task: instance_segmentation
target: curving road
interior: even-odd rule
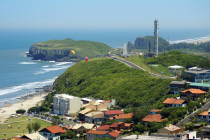
[[[111,58],[118,61],[123,63],[133,68],[139,69],[145,71],[147,71],[142,68],[133,63],[123,59],[115,57],[109,57]],[[175,79],[175,77],[168,77],[162,76],[148,72],[150,75],[156,77],[164,79]]]

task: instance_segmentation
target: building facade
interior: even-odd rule
[[[191,82],[200,83],[206,82],[210,82],[210,70],[208,69],[199,68],[195,67],[191,67],[193,68],[189,68],[186,70],[185,71],[186,74],[190,75],[190,78]]]
[[[182,88],[183,90],[186,86],[186,82],[184,81],[172,81],[170,84],[170,93],[175,95],[179,93],[181,90]]]
[[[62,115],[71,113],[75,113],[79,111],[81,106],[81,98],[75,97],[76,96],[71,96],[67,94],[55,94],[53,98],[53,105],[54,113],[56,114],[60,114]]]

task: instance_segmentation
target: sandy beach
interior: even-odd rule
[[[210,39],[205,39],[203,40],[197,41],[187,42],[189,43],[193,43],[197,45],[197,43],[200,43],[198,44],[208,42],[210,41]]]
[[[39,103],[44,100],[46,95],[48,95],[48,93],[43,93],[45,94],[38,95],[30,98],[23,101],[21,101],[17,103],[6,105],[6,107],[2,107],[0,111],[0,123],[4,122],[4,120],[11,116],[12,113],[16,113],[16,110],[21,109],[28,110],[30,108],[35,106]],[[2,114],[3,110],[5,110],[4,114],[3,112]]]

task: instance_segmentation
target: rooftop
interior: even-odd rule
[[[151,122],[153,121],[160,122],[164,121],[166,119],[162,119],[162,116],[160,114],[156,114],[152,115],[148,114],[145,118],[142,119],[142,121]]]
[[[72,129],[79,129],[80,127],[84,127],[86,129],[92,129],[94,126],[94,124],[85,123],[83,124],[75,124]]]
[[[190,73],[196,74],[205,73],[210,73],[210,70],[198,68],[197,69],[193,69],[189,70],[191,69],[185,70],[185,72]]]
[[[202,87],[206,87],[210,88],[210,84],[200,83],[191,83],[190,86],[197,86]]]
[[[122,114],[124,113],[120,110],[108,110],[110,111],[106,111],[105,114],[109,115],[113,115]]]
[[[151,112],[158,112],[163,110],[161,109],[155,109],[151,110]]]
[[[209,110],[205,111],[197,115],[208,115],[208,111]]]
[[[134,113],[129,113],[127,114],[120,114],[113,116],[115,117],[112,117],[108,118],[112,120],[113,119],[127,119],[132,118],[133,114]]]
[[[168,98],[162,103],[165,104],[181,104],[185,102],[185,100],[179,100],[175,98]]]
[[[103,112],[97,111],[93,112],[91,112],[85,115],[85,116],[92,117],[98,114],[103,114]]]
[[[175,131],[180,129],[180,128],[174,125],[170,125],[170,127],[163,127],[166,129],[170,131]]]
[[[101,126],[95,129],[105,130],[109,129],[110,125],[104,125],[102,126]]]
[[[65,133],[66,131],[66,130],[57,125],[54,126],[46,127],[47,130],[54,134],[59,133]],[[45,129],[45,128],[44,127],[44,129]]]
[[[135,140],[133,139],[138,140],[174,140],[174,138],[166,137],[162,137],[152,136],[148,136],[138,135],[138,137],[137,139],[137,135],[129,135],[131,136],[126,136],[121,138],[121,139],[128,140],[133,140],[131,139]]]
[[[118,123],[116,122],[115,122],[111,125],[109,126],[111,127],[118,127]]]
[[[120,134],[115,131],[111,131],[113,132],[109,132],[109,136],[110,134],[112,137],[116,137]]]
[[[180,92],[184,93],[188,93],[187,92],[194,94],[201,94],[208,93],[199,89],[195,89],[191,88],[192,89],[188,89]]]
[[[103,131],[95,130],[89,130],[87,133],[87,134],[91,134],[104,135],[108,133],[107,131]]]
[[[87,108],[79,112],[81,114],[85,114],[93,110],[91,109]]]
[[[182,84],[182,85],[186,83],[186,81],[173,81],[169,84]]]
[[[25,134],[25,136],[26,136],[32,140],[39,138],[41,138],[41,140],[47,140],[47,139],[38,133],[33,133],[31,134]]]
[[[77,98],[79,97],[72,96],[68,94],[56,94],[53,96],[58,97],[70,99]]]
[[[103,103],[110,103],[112,101],[108,100],[106,101],[101,102]]]

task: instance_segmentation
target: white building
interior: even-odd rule
[[[75,113],[79,111],[81,106],[81,98],[80,98],[66,94],[55,94],[53,98],[53,104],[54,112],[55,114],[59,114],[63,115],[64,114]]]
[[[125,41],[123,44],[123,56],[127,56],[127,47]]]

